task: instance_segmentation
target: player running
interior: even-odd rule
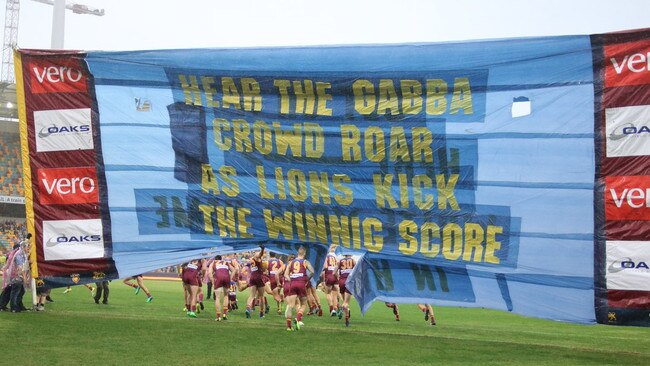
[[[215,296],[215,301],[216,321],[227,320],[227,315],[229,307],[229,301],[227,293],[229,290],[234,269],[230,261],[222,259],[222,255],[217,255],[212,263],[209,267],[208,276],[210,283],[213,283],[213,289]],[[222,314],[221,309],[223,309],[223,317]]]
[[[436,322],[432,306],[429,304],[419,304],[417,305],[420,310],[425,313],[425,318],[424,316],[425,321],[429,321],[430,320],[431,325],[434,326],[436,325]]]
[[[307,315],[313,315],[318,314],[318,316],[322,316],[323,313],[322,310],[320,299],[317,293],[317,289],[313,286],[309,280],[306,285],[307,298],[310,309]]]
[[[336,316],[339,310],[338,300],[339,292],[339,288],[337,279],[335,273],[338,265],[338,261],[335,254],[336,246],[332,245],[330,248],[325,260],[322,274],[323,280],[323,287],[329,307],[330,316]]]
[[[398,305],[394,303],[391,303],[385,302],[386,307],[391,308],[393,311],[394,316],[395,314],[395,319],[396,321],[400,321],[400,317],[399,312]]]
[[[284,274],[285,267],[284,263],[279,259],[276,256],[275,252],[270,252],[269,256],[270,256],[268,263],[268,269],[270,281],[270,286],[273,298],[275,299],[277,307],[277,314],[280,315],[281,313],[281,309],[282,297],[280,293],[284,279],[283,272]]]
[[[229,310],[234,310],[238,309],[237,296],[236,298],[237,287],[237,283],[240,278],[240,273],[241,267],[235,255],[230,255],[226,259],[230,264],[233,271],[231,275],[231,281],[228,293],[229,305]]]
[[[345,314],[345,324],[347,328],[349,325],[350,311],[349,306],[352,295],[346,288],[346,282],[349,275],[352,271],[356,263],[350,254],[346,254],[339,262],[336,273],[338,278],[340,292],[342,293],[343,297],[342,312],[339,313],[339,319],[341,319],[342,315]]]
[[[306,286],[313,276],[314,270],[309,261],[305,259],[306,249],[301,246],[298,251],[297,257],[289,262],[288,262],[284,273],[285,283],[290,281],[289,294],[285,293],[287,305],[285,312],[287,324],[287,330],[290,331],[294,329],[299,331],[303,323],[302,318],[307,302],[307,297]],[[295,319],[293,319],[293,329],[292,326],[292,311],[295,307],[297,314]]]
[[[199,290],[201,264],[201,260],[197,259],[189,262],[183,269],[182,278],[186,296],[186,303],[187,315],[190,317],[196,318],[197,302],[197,298]]]
[[[135,291],[136,296],[141,290],[144,291],[144,292],[147,297],[146,303],[153,301],[153,297],[146,286],[144,284],[143,277],[142,273],[137,275],[132,277],[128,277],[123,280],[123,283],[128,286],[132,287],[136,290]],[[135,282],[137,283],[130,282],[133,280],[137,281]]]
[[[253,308],[256,297],[260,299],[264,296],[264,283],[262,277],[263,270],[262,267],[262,260],[264,253],[264,245],[260,245],[260,251],[255,254],[249,259],[250,271],[249,283],[250,293],[247,303],[246,310],[246,318],[250,318],[251,309]],[[264,318],[264,307],[260,303],[260,318]]]

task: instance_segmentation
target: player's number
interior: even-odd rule
[[[301,263],[296,261],[297,262],[293,262],[292,267],[292,273],[300,273],[301,271]]]
[[[353,264],[352,260],[342,260],[341,263],[341,269],[344,270],[351,269],[353,268]]]

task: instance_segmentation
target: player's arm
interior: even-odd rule
[[[286,281],[290,281],[289,273],[290,271],[290,267],[291,266],[287,265],[284,271],[284,277]]]
[[[234,279],[235,269],[234,265],[230,261],[226,263],[228,264],[227,265],[229,270],[230,280],[232,281]]]
[[[276,283],[279,284],[280,282],[280,272],[282,271],[282,267],[279,267],[275,272],[274,274]]]
[[[210,265],[208,271],[208,278],[210,282],[214,282],[214,265]]]
[[[232,272],[232,278],[229,280],[234,281],[238,278],[239,278],[239,262],[235,262],[235,264],[234,265],[231,261],[230,265],[234,268]]]
[[[312,280],[311,279],[314,275],[314,269],[310,262],[306,260],[305,261],[305,265],[308,271],[308,280]]]
[[[263,257],[265,249],[265,246],[262,244],[260,244],[259,247],[260,247],[260,251],[254,255],[254,258],[257,258],[259,261]]]

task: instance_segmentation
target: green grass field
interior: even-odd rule
[[[265,319],[245,318],[242,305],[247,297],[239,294],[240,310],[234,311],[227,322],[214,322],[214,303],[209,303],[197,319],[190,319],[182,312],[183,302],[180,282],[146,281],[154,296],[154,301],[146,304],[144,294],[134,295],[133,289],[114,280],[108,305],[95,305],[87,288],[76,286],[70,294],[63,294],[63,289],[55,289],[52,293],[55,302],[47,305],[45,312],[0,313],[0,330],[4,336],[0,365],[138,365],[147,364],[170,365],[258,365],[262,364],[301,365],[367,365],[504,364],[508,365],[535,364],[569,365],[578,364],[645,364],[650,357],[650,329],[644,328],[576,325],[526,318],[502,312],[478,309],[436,308],[437,326],[433,327],[423,320],[423,314],[413,305],[400,306],[402,322],[395,322],[391,310],[377,302],[365,316],[360,315],[358,306],[353,305],[352,324],[349,329],[336,317],[305,317],[305,325],[300,332],[286,332],[283,317],[276,314],[274,305]],[[27,294],[25,304],[31,300]]]

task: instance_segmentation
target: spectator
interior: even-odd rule
[[[23,311],[22,298],[25,292],[24,287],[25,283],[27,283],[26,271],[24,269],[26,261],[27,262],[25,254],[19,244],[16,244],[13,251],[10,256],[7,263],[7,277],[10,283],[9,287],[10,289],[10,306],[11,312],[18,312]]]
[[[11,275],[13,271],[14,258],[20,248],[18,245],[15,245],[12,251],[9,252],[7,256],[5,265],[3,267],[2,292],[0,295],[0,311],[7,311],[7,305],[9,304],[11,297],[10,297],[12,286],[12,282]]]

